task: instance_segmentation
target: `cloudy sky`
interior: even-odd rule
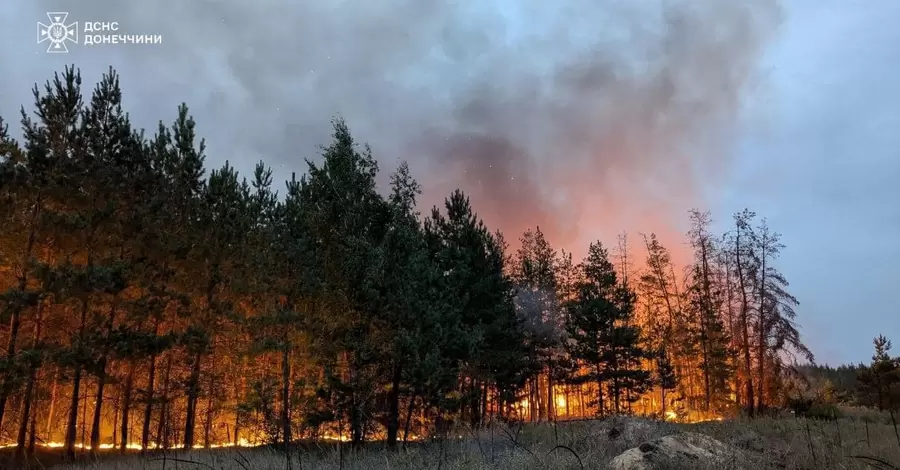
[[[732,213],[747,206],[766,218],[788,247],[779,262],[801,304],[799,312],[803,334],[821,362],[868,361],[872,337],[882,332],[900,342],[900,309],[893,295],[900,278],[900,188],[900,129],[900,1],[885,0],[717,0],[569,0],[563,3],[534,0],[325,0],[313,2],[221,0],[3,0],[0,11],[0,115],[16,121],[19,105],[30,104],[30,88],[67,64],[76,63],[91,86],[110,65],[120,73],[128,110],[136,124],[153,130],[158,120],[172,121],[178,103],[187,102],[209,144],[208,167],[228,161],[246,172],[262,158],[284,179],[328,141],[330,117],[343,115],[358,139],[370,142],[386,171],[404,158],[425,186],[424,204],[431,206],[456,186],[465,189],[489,224],[512,235],[539,224],[554,244],[583,255],[588,242],[599,238],[611,245],[617,233],[656,232],[682,261],[686,213],[692,207],[712,210],[720,229],[727,229]],[[48,23],[47,11],[68,11],[67,23],[78,21],[81,44],[69,44],[69,54],[46,54],[47,43],[36,44],[36,22]],[[83,45],[83,23],[118,21],[120,34],[162,34],[164,43]]]

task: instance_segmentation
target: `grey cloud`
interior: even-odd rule
[[[553,2],[498,0],[483,2],[424,0],[290,2],[229,0],[134,2],[88,0],[68,5],[71,21],[117,21],[125,34],[163,34],[164,45],[77,47],[65,58],[45,56],[31,41],[33,22],[60,5],[47,1],[14,0],[4,6],[6,32],[18,46],[2,48],[4,62],[20,64],[19,70],[0,74],[4,91],[0,111],[7,115],[27,99],[25,82],[42,81],[69,60],[90,72],[89,82],[111,63],[122,75],[128,105],[137,123],[153,129],[157,119],[170,120],[179,101],[186,101],[196,116],[201,134],[208,138],[212,165],[228,159],[245,171],[261,157],[285,177],[327,141],[329,118],[341,114],[361,140],[369,141],[387,167],[399,159],[408,159],[427,189],[426,203],[435,203],[456,186],[470,192],[479,211],[492,225],[513,234],[540,223],[554,242],[566,246],[622,230],[675,230],[686,208],[699,198],[700,177],[718,174],[729,165],[727,130],[735,119],[754,76],[757,59],[780,18],[776,1],[663,0],[640,3],[578,0],[559,5]]]

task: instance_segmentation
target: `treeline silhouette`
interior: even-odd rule
[[[892,342],[882,334],[873,339],[874,353],[869,364],[848,364],[835,367],[824,365],[807,364],[796,367],[799,376],[786,387],[785,394],[788,398],[788,403],[791,408],[803,407],[808,410],[817,406],[830,413],[839,415],[839,411],[827,405],[849,405],[862,406],[890,412],[892,420],[897,420],[893,413],[900,410],[900,357],[891,356]]]
[[[796,302],[776,264],[782,246],[777,233],[748,209],[737,214],[728,234],[713,234],[709,213],[690,211],[693,262],[682,270],[652,233],[639,239],[645,258],[638,269],[624,235],[611,249],[596,241],[581,262],[552,247],[538,227],[521,235],[519,248],[511,253],[503,234],[485,226],[462,191],[450,193],[443,206],[420,215],[416,203],[421,190],[404,163],[392,173],[386,195],[375,187],[379,166],[369,147],[358,147],[344,121],[335,121],[332,143],[280,192],[274,189],[271,170],[260,162],[247,180],[228,164],[206,173],[204,144],[185,105],[150,137],[133,127],[123,107],[118,76],[111,68],[88,97],[82,95],[80,73],[69,67],[41,88],[35,86],[33,109],[21,111],[22,142],[14,141],[0,121],[0,281],[4,344],[0,390],[0,431],[23,454],[44,443],[60,441],[70,457],[80,448],[172,447],[342,437],[355,443],[382,437],[393,447],[400,440],[445,432],[453,421],[479,425],[491,419],[547,420],[635,412],[688,420],[740,412],[754,413],[785,404],[785,382],[797,354],[811,361],[794,322]]]

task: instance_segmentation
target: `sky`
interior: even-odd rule
[[[0,115],[15,123],[20,105],[31,105],[30,89],[70,63],[79,67],[90,88],[111,65],[121,76],[125,105],[135,124],[152,131],[159,121],[172,122],[179,103],[187,102],[208,145],[208,169],[229,161],[245,174],[262,158],[285,180],[328,143],[331,117],[342,116],[358,140],[370,143],[386,175],[404,159],[424,186],[423,209],[440,203],[451,190],[462,187],[491,227],[503,230],[512,241],[527,228],[539,225],[554,245],[581,256],[593,239],[612,245],[623,230],[635,246],[641,233],[656,232],[678,262],[689,260],[684,238],[689,208],[711,209],[717,230],[728,230],[733,213],[747,207],[766,218],[786,246],[778,263],[799,302],[800,331],[821,364],[869,361],[872,338],[880,333],[900,341],[900,313],[893,294],[900,279],[900,188],[891,182],[900,179],[900,69],[900,2],[893,0],[572,0],[557,3],[534,0],[325,0],[313,2],[222,0],[3,0],[0,7]],[[48,23],[47,11],[69,12],[65,23],[79,22],[79,44],[67,43],[67,54],[46,54],[47,43],[37,44],[36,22]],[[84,44],[84,22],[118,22],[120,35],[163,35],[162,44]]]

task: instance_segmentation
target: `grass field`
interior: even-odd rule
[[[683,431],[702,433],[753,454],[756,460],[751,468],[831,470],[858,469],[895,469],[900,467],[900,440],[890,418],[870,414],[826,421],[786,418],[769,418],[688,424],[677,424],[621,419],[515,426],[493,426],[475,433],[461,429],[455,437],[442,442],[418,443],[396,452],[386,451],[378,443],[353,451],[347,446],[315,446],[287,454],[266,448],[218,449],[204,451],[157,453],[149,455],[104,455],[97,461],[74,464],[60,464],[57,454],[41,454],[32,468],[119,470],[188,470],[192,469],[245,470],[283,469],[302,470],[344,469],[349,470],[389,469],[393,470],[458,469],[604,469],[615,456],[648,440]],[[688,468],[742,468],[735,462],[710,464],[698,462]],[[611,439],[610,429],[619,430],[619,436]]]

